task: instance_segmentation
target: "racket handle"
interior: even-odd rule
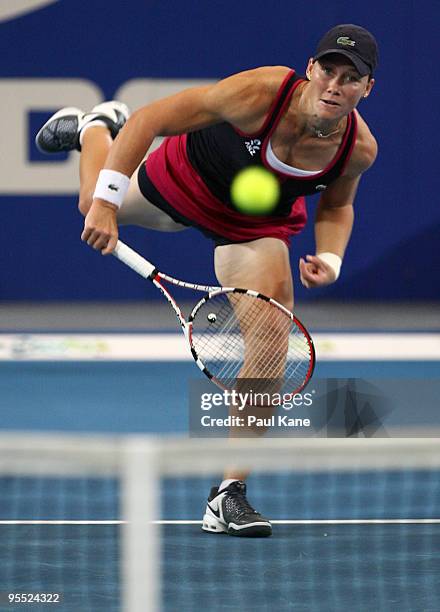
[[[155,266],[121,241],[118,241],[116,246],[112,254],[129,267],[143,277],[151,280],[151,278],[154,274],[156,270]]]

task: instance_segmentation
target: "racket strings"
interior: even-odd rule
[[[285,340],[289,342],[289,349],[292,354],[296,352],[299,357],[308,358],[310,353],[310,349],[302,331],[286,313],[269,303],[262,301],[263,307],[259,306],[261,310],[261,316],[259,319],[250,321],[250,326],[266,328],[266,334],[264,338],[260,333],[261,341],[271,348],[270,341],[271,337],[275,346],[279,340]],[[268,320],[272,320],[272,325],[268,324]],[[296,336],[297,340],[293,340]],[[246,317],[244,321],[246,324]]]
[[[235,374],[236,364],[235,360],[231,359],[232,355],[232,351],[226,353],[225,343],[225,339],[228,338],[228,344],[231,345],[232,339],[236,335],[234,350],[238,357],[244,350],[244,346],[238,346],[243,340],[238,329],[236,329],[237,323],[236,317],[231,315],[231,305],[223,293],[214,299],[209,300],[206,305],[210,313],[206,314],[206,308],[199,312],[193,328],[193,343],[199,356],[207,366],[208,362],[217,361],[217,370],[214,376],[224,378],[233,378]],[[215,322],[209,321],[209,318],[213,315],[216,317]],[[205,329],[205,319],[209,322]],[[219,368],[223,362],[223,367]]]
[[[310,363],[311,351],[308,341],[302,330],[291,317],[278,307],[263,299],[247,294],[231,292],[216,295],[206,301],[198,311],[193,322],[193,345],[200,359],[207,369],[216,379],[233,381],[238,378],[259,379],[282,379],[289,382],[289,386],[297,386],[306,378]]]
[[[252,342],[256,344],[255,350],[257,360],[262,362],[266,378],[280,378],[285,376],[285,367],[294,365],[292,370],[287,371],[290,376],[303,362],[308,364],[310,357],[310,348],[302,331],[283,311],[262,300],[257,300],[262,303],[257,305],[262,314],[255,321],[250,317],[243,316],[243,322],[257,330]],[[290,347],[290,360],[285,359],[289,354]],[[291,360],[295,353],[295,361]],[[237,298],[234,294],[231,298]],[[255,365],[251,361],[251,367]],[[296,341],[292,341],[296,336]],[[283,343],[287,344],[283,348]]]
[[[220,330],[222,334],[230,333],[234,326],[236,334],[231,343],[231,337],[228,337],[229,349],[236,353],[238,347],[236,343],[240,342],[240,351],[244,353],[244,366],[240,373],[240,377],[266,378],[279,376],[282,372],[277,372],[271,367],[267,355],[272,356],[272,361],[276,362],[276,353],[271,345],[277,345],[277,338],[272,338],[271,327],[267,321],[268,316],[273,309],[266,301],[241,294],[229,294],[229,302],[223,304],[219,314],[223,324]],[[224,361],[224,367],[218,372],[218,376],[229,378],[237,377],[237,365],[235,361]],[[225,351],[225,342],[223,337],[219,350]],[[283,317],[290,327],[290,319],[283,314]],[[231,316],[231,304],[233,309],[233,316]],[[250,303],[253,309],[248,308]],[[252,356],[248,357],[251,350]]]
[[[249,365],[251,370],[254,365],[259,369],[266,373],[265,377],[272,378],[280,377],[284,374],[285,358],[287,351],[287,345],[286,340],[290,331],[290,322],[289,320],[282,330],[277,326],[274,331],[271,325],[263,326],[268,322],[264,320],[255,322],[256,333],[251,336],[251,348],[253,355]],[[286,344],[284,348],[282,344]]]

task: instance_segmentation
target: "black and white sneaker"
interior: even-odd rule
[[[120,130],[125,124],[130,115],[129,108],[124,103],[114,100],[112,101],[104,102],[94,107],[84,118],[88,122],[98,119],[104,122],[110,130],[112,138],[115,139]]]
[[[80,140],[80,132],[85,125],[95,120],[99,120],[103,121],[110,131],[112,138],[114,139],[129,117],[129,108],[124,104],[117,101],[108,101],[100,104],[94,107],[89,113],[85,113],[81,109],[74,107],[67,107],[58,111],[42,126],[37,135],[35,141],[38,148],[43,152],[50,153],[75,150],[81,151]]]
[[[212,488],[208,501],[203,519],[203,530],[213,533],[225,533],[236,536],[261,537],[266,537],[272,535],[272,527],[269,520],[254,510],[246,498],[246,484],[241,481],[234,481],[224,489],[219,491],[217,487]]]

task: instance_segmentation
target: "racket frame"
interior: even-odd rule
[[[264,300],[283,312],[302,332],[307,341],[310,353],[309,367],[303,383],[291,393],[300,393],[308,383],[312,377],[316,361],[313,340],[304,326],[291,311],[275,300],[254,290],[246,289],[197,284],[177,279],[159,271],[154,265],[124,243],[119,240],[112,254],[121,261],[144,278],[150,281],[162,294],[173,309],[180,324],[185,337],[189,345],[191,354],[199,369],[211,380],[221,388],[226,389],[219,379],[212,375],[198,355],[193,343],[192,335],[193,329],[193,322],[200,308],[210,299],[221,294],[235,293],[246,294]],[[206,293],[194,306],[186,319],[176,301],[160,281],[165,281],[173,285]]]

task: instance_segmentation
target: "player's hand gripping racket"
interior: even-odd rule
[[[274,300],[252,290],[207,286],[181,281],[158,271],[155,266],[119,240],[113,254],[120,260],[146,279],[150,280],[162,293],[174,310],[189,344],[192,356],[205,375],[223,389],[234,389],[237,379],[262,379],[282,381],[281,387],[285,393],[296,393],[301,391],[311,378],[316,360],[312,339],[302,324],[290,311]],[[173,298],[161,281],[201,292],[205,294],[195,305],[186,320]]]

